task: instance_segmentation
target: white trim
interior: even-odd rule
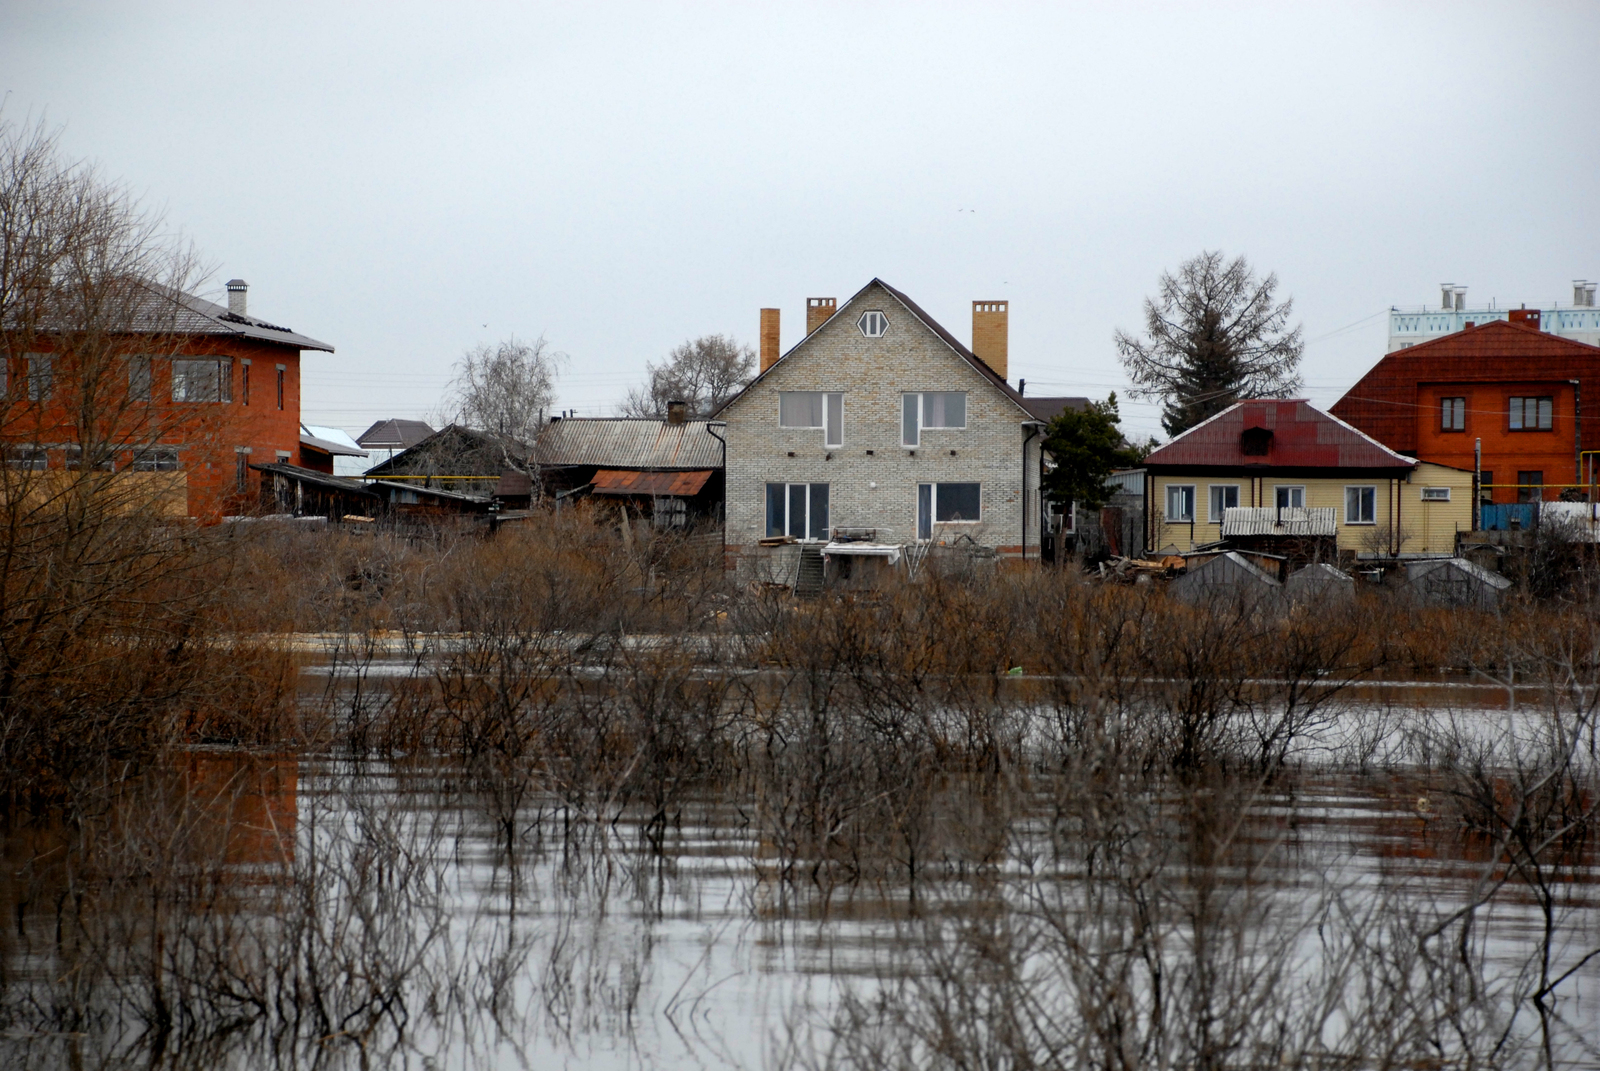
[[[1305,493],[1308,485],[1292,483],[1273,483],[1272,487],[1274,494],[1274,504],[1272,508],[1278,509],[1287,508],[1305,508]],[[1277,494],[1278,490],[1300,491],[1300,501],[1296,503],[1292,502],[1283,506],[1278,506]]]
[[[1224,511],[1228,508],[1236,508],[1239,504],[1239,495],[1242,485],[1238,483],[1216,483],[1207,485],[1208,489],[1208,496],[1207,523],[1216,524],[1221,524],[1224,519],[1222,515],[1213,515],[1212,507],[1214,503],[1211,492],[1215,489],[1231,488],[1235,493],[1233,507],[1224,507]]]
[[[1343,523],[1347,526],[1375,526],[1377,522],[1377,484],[1354,484],[1344,486],[1344,503],[1343,507],[1344,519]],[[1358,489],[1371,491],[1373,504],[1372,511],[1373,516],[1371,520],[1350,520],[1350,502],[1349,491]]]
[[[1448,502],[1452,501],[1450,487],[1426,486],[1421,489],[1420,499],[1423,503],[1440,502]]]
[[[1198,508],[1197,484],[1191,483],[1178,483],[1170,482],[1163,485],[1164,497],[1164,522],[1170,524],[1179,523],[1190,523],[1195,521]],[[1171,516],[1172,491],[1185,487],[1189,491],[1190,507],[1190,512],[1188,516],[1177,517]]]

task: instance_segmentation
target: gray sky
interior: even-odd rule
[[[238,274],[251,282],[251,312],[336,344],[336,355],[307,354],[304,419],[360,430],[378,418],[431,416],[463,348],[509,335],[540,336],[571,356],[558,403],[588,416],[609,412],[652,360],[686,337],[721,331],[755,344],[760,306],[782,307],[784,349],[800,339],[807,295],[847,297],[875,275],[904,290],[964,340],[973,298],[1011,300],[1011,377],[1026,376],[1031,394],[1124,391],[1111,332],[1140,327],[1140,304],[1161,271],[1204,248],[1220,248],[1277,273],[1306,330],[1308,396],[1329,404],[1384,352],[1387,307],[1434,302],[1440,281],[1469,284],[1469,302],[1569,303],[1571,278],[1600,278],[1600,4],[829,4],[318,4],[0,3],[0,88],[12,120],[45,114],[72,155],[91,158],[167,213],[217,267],[214,284]],[[1123,405],[1130,431],[1159,431],[1153,404]]]

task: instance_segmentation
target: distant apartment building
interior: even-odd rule
[[[1600,347],[1600,309],[1596,303],[1597,283],[1580,279],[1573,281],[1573,302],[1569,307],[1556,304],[1540,308],[1500,308],[1495,304],[1468,306],[1467,287],[1449,283],[1441,284],[1441,300],[1437,307],[1391,307],[1389,321],[1388,353],[1457,333],[1467,328],[1495,321],[1522,323],[1558,337]]]

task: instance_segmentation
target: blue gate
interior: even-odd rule
[[[1537,517],[1538,503],[1523,503],[1484,504],[1480,506],[1480,529],[1487,531],[1504,531],[1518,528],[1527,529],[1534,527]]]

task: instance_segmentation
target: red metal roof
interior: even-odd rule
[[[1414,459],[1398,454],[1344,422],[1311,407],[1305,400],[1244,400],[1186,432],[1149,454],[1144,462],[1148,467],[1175,466],[1298,468],[1413,468]],[[1271,432],[1265,456],[1244,454],[1240,437],[1250,428],[1264,428]]]
[[[690,497],[700,492],[712,474],[712,470],[664,472],[629,470],[598,470],[593,478],[594,494],[671,496]]]

